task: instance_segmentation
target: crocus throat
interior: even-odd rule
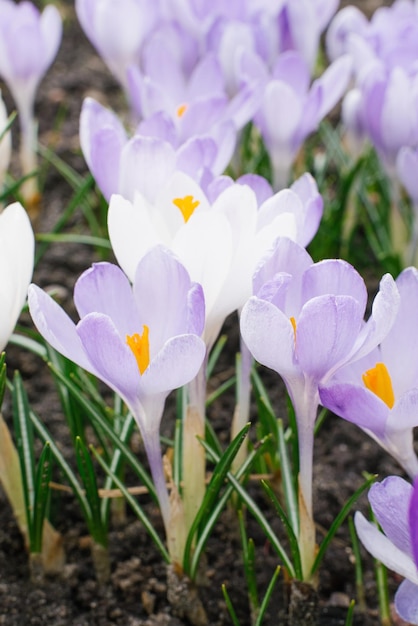
[[[176,113],[177,117],[180,118],[183,116],[186,111],[188,107],[187,104],[182,104],[177,108]]]
[[[188,195],[182,198],[177,198],[173,199],[173,204],[179,208],[183,216],[185,222],[187,222],[193,213],[195,209],[199,206],[200,202],[199,200],[194,200],[193,195]]]
[[[367,389],[371,391],[384,401],[389,408],[394,407],[395,399],[390,375],[384,363],[378,362],[375,367],[368,370],[361,376]]]
[[[149,364],[150,359],[149,350],[149,327],[146,325],[144,325],[142,334],[136,333],[130,336],[128,334],[126,337],[126,342],[132,351],[136,359],[139,370],[142,375],[147,368]]]

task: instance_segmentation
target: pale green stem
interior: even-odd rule
[[[241,351],[237,358],[237,403],[234,414],[231,429],[231,442],[235,437],[244,427],[249,420],[250,416],[251,375],[251,370],[253,359],[241,335],[240,340]],[[248,451],[246,443],[244,443],[239,450],[232,465],[232,471],[236,472],[246,459]]]
[[[182,458],[183,470],[182,474],[183,482],[183,502],[186,527],[188,531],[203,500],[205,492],[206,460],[204,449],[197,437],[204,438],[205,428],[206,378],[207,355],[195,379],[188,384],[188,405],[183,418],[183,433]]]
[[[291,394],[297,422],[298,432],[299,459],[299,547],[301,556],[303,580],[310,582],[311,577],[310,573],[315,559],[316,550],[315,527],[313,516],[312,496],[313,470],[314,427],[319,403],[318,386],[307,378],[300,393]]]

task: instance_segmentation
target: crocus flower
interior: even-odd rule
[[[6,108],[0,92],[0,190],[1,188],[10,162],[12,145],[11,142],[11,134],[10,130],[6,131],[8,119]]]
[[[299,52],[308,66],[312,69],[316,62],[319,43],[321,34],[325,29],[338,7],[338,0],[287,0],[282,8],[278,18],[279,30],[279,50],[284,51],[293,50]]]
[[[299,537],[304,577],[308,580],[315,553],[315,531],[312,516],[312,486],[313,432],[319,401],[319,385],[325,382],[341,367],[360,358],[375,348],[387,334],[395,318],[399,299],[398,290],[391,276],[387,275],[382,279],[379,295],[375,298],[371,317],[366,325],[363,320],[367,301],[367,291],[363,280],[352,266],[342,260],[326,260],[315,264],[304,249],[288,239],[280,238],[273,249],[260,264],[253,277],[253,295],[246,304],[241,315],[241,332],[244,340],[255,359],[275,371],[283,378],[294,407],[297,421],[299,446],[300,524]]]
[[[36,285],[29,287],[29,306],[34,323],[43,337],[59,352],[99,378],[123,398],[135,418],[143,438],[167,533],[170,529],[170,506],[164,475],[159,442],[159,429],[165,400],[170,391],[186,384],[195,376],[200,367],[205,354],[205,346],[200,337],[204,323],[204,300],[201,287],[190,281],[189,275],[179,261],[168,250],[156,246],[144,256],[137,267],[132,288],[128,279],[118,267],[109,263],[98,263],[81,275],[75,286],[74,301],[81,320],[75,325],[58,304]]]
[[[418,77],[410,77],[402,67],[396,67],[390,71],[386,70],[382,63],[376,61],[363,76],[358,88],[360,96],[355,98],[350,104],[347,115],[344,120],[350,130],[350,121],[353,122],[357,133],[360,128],[370,140],[378,153],[389,175],[394,176],[397,155],[402,146],[415,146],[418,141]]]
[[[175,170],[184,171],[198,182],[209,184],[215,176],[222,173],[229,162],[235,146],[236,132],[232,122],[226,122],[218,127],[217,132],[193,137],[181,144],[172,120],[162,113],[153,116],[140,124],[135,134],[129,138],[119,118],[92,98],[86,98],[83,103],[80,119],[80,143],[86,162],[105,198],[109,200],[113,193],[119,193],[132,202],[137,191],[143,194],[150,202],[154,202],[157,193],[166,183]]]
[[[418,330],[416,322],[416,316],[418,308],[418,270],[412,267],[403,271],[396,281],[400,296],[399,309],[393,326],[376,350],[369,354],[366,360],[359,360],[347,370],[343,368],[325,385],[320,387],[320,398],[323,405],[338,415],[360,426],[394,457],[411,477],[418,476],[418,463],[413,444],[413,428],[418,425],[418,359],[415,347],[418,340]]]
[[[353,56],[356,75],[361,74],[366,64],[373,58],[382,62],[386,69],[390,71],[396,67],[401,67],[410,75],[416,74],[417,68],[418,44],[418,15],[415,3],[411,0],[397,0],[389,7],[379,7],[374,13],[369,22],[365,16],[357,7],[348,6],[339,11],[330,24],[326,37],[326,44],[328,55],[333,60],[343,54],[348,53]]]
[[[40,82],[56,55],[60,44],[62,32],[62,23],[58,10],[52,5],[47,6],[41,14],[33,4],[27,1],[16,4],[11,0],[1,0],[0,5],[0,74],[8,86],[13,96],[18,110],[21,130],[21,158],[23,174],[33,173],[36,168],[36,157],[37,133],[33,110],[34,106],[36,91]],[[31,201],[36,201],[36,187],[32,178],[23,190],[24,195]]]
[[[295,191],[285,190],[272,196],[258,208],[255,193],[246,185],[235,184],[225,189],[211,205],[202,189],[189,176],[177,171],[162,189],[156,190],[155,200],[150,204],[142,194],[137,194],[133,203],[117,195],[111,197],[108,216],[109,235],[116,258],[131,280],[137,263],[150,246],[161,243],[171,248],[181,259],[193,279],[202,284],[205,295],[206,309],[205,338],[208,348],[212,346],[227,315],[240,308],[251,294],[251,276],[258,262],[279,235],[285,235],[298,240],[299,232],[303,232],[308,215],[316,210],[315,204],[308,209]]]
[[[408,623],[418,625],[418,484],[416,480],[413,486],[400,477],[391,475],[381,482],[373,485],[369,492],[368,498],[374,514],[383,532],[374,524],[368,521],[360,512],[356,512],[354,520],[357,533],[361,541],[367,550],[387,567],[405,578],[395,594],[395,608],[400,617]]]
[[[1,314],[0,323],[0,351],[4,349],[15,326],[25,301],[28,287],[32,277],[34,258],[34,237],[30,221],[26,212],[18,202],[10,205],[0,213],[0,310]]]
[[[310,70],[300,53],[291,51],[279,56],[271,74],[252,56],[243,57],[241,69],[243,80],[259,84],[262,92],[261,106],[253,118],[260,131],[270,157],[273,171],[273,188],[278,189],[283,188],[287,183],[292,164],[299,150],[307,136],[316,130],[323,118],[339,100],[347,87],[351,74],[351,61],[348,56],[342,57],[332,64],[319,79],[310,84]]]
[[[127,92],[127,70],[130,65],[139,63],[142,45],[145,39],[156,23],[159,16],[157,0],[120,0],[116,2],[112,0],[76,0],[75,6],[78,19],[85,33],[116,78]]]

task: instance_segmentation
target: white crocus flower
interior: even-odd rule
[[[16,202],[8,206],[0,215],[0,350],[4,349],[13,331],[25,301],[28,287],[32,277],[34,260],[34,236],[28,215],[20,203]]]

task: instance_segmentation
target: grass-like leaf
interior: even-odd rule
[[[264,596],[261,604],[256,622],[254,626],[262,626],[264,617],[266,611],[272,595],[275,585],[281,569],[278,565],[274,573]]]
[[[114,474],[95,448],[90,446],[91,451],[105,472],[107,473],[126,499],[128,503],[141,522],[155,544],[166,563],[170,563],[170,557],[166,548],[156,532],[152,523],[146,515],[143,510],[133,496],[129,492],[126,487],[116,474]]]
[[[239,481],[238,476],[234,476],[231,472],[227,472],[227,478],[243,502],[254,517],[274,549],[278,555],[287,571],[289,576],[295,578],[295,568],[273,530],[262,512],[244,488]],[[217,463],[220,459],[216,452],[203,440],[202,444],[213,461]]]
[[[213,511],[214,505],[218,497],[225,480],[226,476],[239,449],[243,443],[251,425],[247,424],[234,439],[228,447],[224,454],[216,461],[217,464],[214,470],[203,500],[189,531],[186,542],[184,553],[184,569],[188,574],[190,571],[190,565],[195,535],[198,531],[201,523],[210,516]]]
[[[106,547],[108,542],[107,529],[104,524],[101,514],[101,506],[94,467],[91,458],[90,453],[80,437],[77,437],[75,450],[77,465],[85,490],[90,509],[90,513],[86,521],[88,525],[89,531],[96,543]]]
[[[49,442],[45,442],[38,464],[36,472],[33,519],[32,524],[33,525],[31,547],[30,545],[31,552],[37,553],[41,553],[42,549],[43,531],[50,491],[50,484],[52,471],[51,456],[51,450]]]
[[[230,598],[225,584],[222,584],[221,588],[224,599],[230,616],[232,621],[233,626],[240,626],[240,623]]]
[[[13,380],[13,390],[12,394],[13,402],[13,418],[16,441],[16,445],[19,457],[21,469],[23,489],[29,535],[29,541],[31,547],[34,541],[33,530],[34,501],[35,493],[35,468],[34,445],[34,436],[32,423],[30,419],[30,409],[26,392],[24,388],[22,379],[19,372],[15,372]]]
[[[352,495],[345,504],[333,522],[328,532],[324,538],[320,546],[311,571],[311,576],[313,576],[317,570],[327,549],[329,544],[335,535],[337,531],[349,513],[353,505],[364,491],[369,488],[376,479],[376,474],[368,478]]]

